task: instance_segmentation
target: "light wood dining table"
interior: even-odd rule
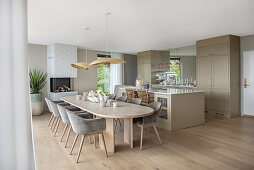
[[[77,107],[94,115],[97,117],[105,118],[106,122],[106,130],[104,133],[105,140],[106,142],[106,146],[108,151],[114,153],[115,151],[115,140],[114,123],[114,119],[120,118],[119,119],[124,119],[124,142],[125,142],[130,145],[131,148],[133,148],[133,118],[142,117],[150,115],[155,111],[150,107],[133,104],[130,103],[117,101],[119,105],[118,107],[113,107],[112,104],[109,106],[104,107],[100,107],[100,103],[95,103],[88,101],[80,100],[76,99],[76,96],[67,96],[60,99],[63,100],[63,101]],[[103,149],[102,139],[99,139],[100,147],[101,148]]]

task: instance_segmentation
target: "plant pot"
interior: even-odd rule
[[[43,111],[43,108],[42,95],[43,94],[40,93],[36,94],[31,94],[31,99],[32,111],[32,115],[41,115]]]

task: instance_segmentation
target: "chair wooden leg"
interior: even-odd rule
[[[70,152],[70,156],[71,155],[75,145],[78,138],[79,134],[76,134],[75,138],[72,145]]]
[[[140,150],[142,150],[142,146],[143,138],[143,131],[144,127],[142,125],[141,127],[141,132],[140,145]]]
[[[120,126],[121,126],[121,122],[119,118],[118,121]]]
[[[77,157],[76,162],[77,164],[78,162],[82,148],[84,143],[85,135],[83,135],[81,141],[80,146]]]
[[[114,119],[114,133],[116,129],[117,128],[118,120],[119,119]]]
[[[151,140],[150,129],[150,127],[146,128],[148,129],[148,135],[150,140]]]
[[[66,130],[68,126],[68,124],[65,124],[65,126],[61,137],[60,142],[62,142],[62,140],[66,131]]]
[[[58,119],[55,132],[54,135],[55,138],[59,125],[59,124],[61,120],[61,118],[58,118]]]
[[[51,131],[55,123],[56,118],[53,116],[52,124],[51,125],[50,129]]]
[[[103,132],[101,132],[103,143],[106,156],[108,157],[108,155],[105,142],[104,136]]]
[[[162,144],[162,142],[160,138],[159,134],[155,125],[153,126],[157,136],[159,140],[160,144]]]
[[[92,144],[91,136],[89,136],[89,144]]]
[[[49,127],[54,116],[53,115],[52,113],[48,123],[48,125]]]
[[[95,148],[97,148],[96,143],[96,135],[93,135],[94,140],[94,144]]]
[[[69,125],[69,127],[66,140],[64,148],[66,148],[69,138],[72,126],[71,128],[71,125]]]
[[[53,133],[55,129],[59,120],[59,117],[57,118],[56,119],[54,126],[52,130]]]

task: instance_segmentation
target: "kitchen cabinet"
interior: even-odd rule
[[[197,88],[200,90],[205,92],[205,107],[206,111],[213,114],[222,115],[226,117],[231,117],[235,116],[240,115],[240,38],[236,36],[231,35],[223,36],[197,41],[196,46],[197,44]]]
[[[142,76],[144,82],[147,82],[151,84],[157,84],[156,77],[156,73],[159,71],[169,71],[169,68],[165,67],[159,68],[159,66],[161,63],[165,64],[170,61],[170,52],[168,51],[162,51],[150,50],[148,51],[138,52],[137,57],[137,74]]]

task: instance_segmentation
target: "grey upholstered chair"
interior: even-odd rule
[[[85,137],[85,136],[89,136],[99,134],[101,134],[104,146],[106,156],[108,157],[107,151],[104,138],[103,131],[107,130],[106,129],[106,122],[104,118],[100,118],[90,119],[90,116],[86,114],[81,116],[74,113],[74,112],[67,110],[67,114],[68,116],[74,132],[76,133],[76,136],[73,143],[70,153],[71,155],[74,148],[74,147],[79,136],[79,135],[83,135],[82,136],[81,142],[77,157],[76,162],[77,164],[80,156],[80,153],[82,149]],[[95,147],[96,145],[96,141],[94,141],[95,143]]]
[[[135,98],[131,100],[130,99],[129,103],[140,105],[142,103],[142,99],[140,98]],[[137,123],[138,121],[142,121],[143,117],[137,117],[139,118],[134,118],[133,121],[133,123]]]
[[[127,102],[127,96],[122,96],[116,99],[118,101]],[[114,119],[114,125],[115,123],[114,128],[115,131],[116,129],[116,128],[119,121],[119,123],[121,127],[121,123],[120,119],[116,118],[118,119]]]
[[[48,100],[53,113],[53,122],[51,128],[53,133],[56,127],[56,132],[58,128],[60,122],[61,116],[57,107],[57,103],[57,102],[54,102],[50,100]],[[58,103],[59,104],[63,106],[70,106],[70,104],[63,102],[62,103]]]
[[[71,124],[68,117],[66,110],[69,110],[74,112],[79,115],[82,114],[87,114],[92,118],[93,118],[91,114],[87,112],[83,111],[82,112],[79,108],[72,106],[62,106],[61,104],[57,104],[58,109],[61,116],[62,121],[65,125],[65,127],[62,134],[60,141],[61,143],[62,141],[62,140],[65,134],[67,127],[68,129],[66,140],[64,147],[66,147],[68,142],[71,130]],[[69,125],[69,129],[68,127]]]
[[[111,94],[109,97],[109,99],[110,99],[114,100],[116,96],[115,94]]]
[[[50,106],[49,100],[46,96],[45,99],[45,100],[48,107],[49,111],[51,114],[50,120],[49,120],[48,125],[49,127],[52,122],[54,117],[54,115],[52,109]],[[57,103],[63,103],[63,101],[56,101],[58,102],[54,102]]]
[[[129,103],[140,105],[142,102],[141,98],[135,98],[131,100],[130,99]]]
[[[122,96],[116,99],[116,100],[124,102],[128,101],[127,100],[127,96]]]
[[[150,107],[154,109],[154,113],[151,115],[144,117],[143,116],[143,120],[139,122],[137,122],[138,127],[142,128],[141,129],[141,133],[140,146],[140,150],[142,150],[143,131],[144,128],[148,128],[148,131],[150,137],[150,130],[149,128],[152,127],[153,127],[155,131],[157,136],[160,143],[162,144],[162,142],[158,133],[157,129],[155,125],[157,121],[161,107],[161,103],[159,102],[153,102],[149,104],[146,106]]]

